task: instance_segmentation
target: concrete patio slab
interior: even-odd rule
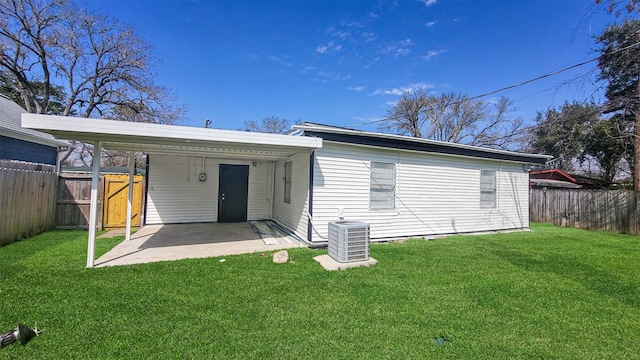
[[[109,231],[97,237],[97,239],[110,238],[117,236],[125,236],[126,234],[126,230],[124,229],[112,229],[114,230],[109,230]]]
[[[275,238],[278,242],[273,245],[266,245],[260,235],[255,233],[250,223],[199,223],[189,224],[147,225],[132,235],[130,241],[125,240],[95,261],[95,267],[101,267],[176,260],[182,259],[214,257],[268,251],[272,251],[303,246],[303,244],[287,241],[283,238]]]
[[[369,260],[363,261],[346,262],[342,263],[337,261],[332,258],[327,254],[314,257],[314,261],[315,260],[324,268],[331,271],[340,270],[357,267],[364,266],[368,267],[377,264],[377,260],[370,257]]]

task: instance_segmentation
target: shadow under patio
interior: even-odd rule
[[[95,260],[95,267],[101,267],[134,264],[195,258],[217,257],[258,252],[265,252],[298,247],[305,247],[295,237],[282,231],[267,221],[231,223],[201,223],[179,224],[147,225],[132,235],[129,241],[124,240],[108,252]]]

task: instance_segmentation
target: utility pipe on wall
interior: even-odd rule
[[[273,161],[272,166],[272,180],[271,195],[271,199],[270,201],[271,205],[269,211],[269,219],[273,219],[274,199],[275,194],[276,178],[276,167],[277,161]]]

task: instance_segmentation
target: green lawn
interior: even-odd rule
[[[86,270],[86,231],[54,231],[0,248],[0,331],[12,329],[19,322],[44,329],[42,335],[24,346],[16,344],[0,349],[0,358],[30,359],[221,358],[358,359],[391,358],[613,359],[640,358],[640,242],[639,237],[569,229],[534,223],[533,232],[479,236],[451,237],[444,239],[372,245],[370,254],[380,262],[373,267],[334,272],[325,271],[312,259],[325,251],[302,249],[290,250],[291,263],[274,265],[269,256],[248,255],[192,260]],[[97,251],[101,255],[120,240],[98,240]],[[450,340],[440,346],[434,339],[440,337]]]

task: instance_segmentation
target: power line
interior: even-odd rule
[[[551,77],[569,70],[580,67],[598,60],[601,56],[554,71],[540,76],[495,90],[471,97],[466,98],[460,101],[452,103],[451,105],[459,104],[468,101],[477,99],[515,88],[546,78]],[[628,46],[611,52],[607,55],[612,55],[619,52],[624,51],[637,46],[640,45],[640,41]],[[393,119],[390,118],[384,118],[358,124],[350,125],[355,126],[368,125]]]
[[[529,83],[533,82],[549,77],[553,76],[558,74],[590,63],[598,60],[601,56],[576,64],[545,74],[532,79],[527,80],[519,83],[486,93],[469,98],[466,100],[471,100],[495,94],[496,93],[508,90],[525,85]],[[633,47],[640,45],[640,42],[638,42],[612,52],[608,55],[616,54],[615,53],[627,50]]]
[[[482,94],[468,98],[467,101],[476,99],[491,95],[508,90],[522,86],[542,79],[550,77],[569,70],[585,65],[598,60],[598,58],[594,58],[565,68],[530,79],[519,83],[502,88]]]

